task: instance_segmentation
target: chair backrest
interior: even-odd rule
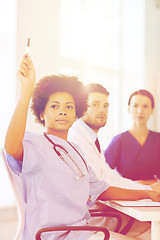
[[[23,232],[25,219],[24,214],[24,209],[25,207],[23,197],[22,185],[21,181],[18,176],[17,174],[16,174],[11,170],[9,165],[7,161],[5,150],[2,147],[0,150],[0,154],[2,159],[7,173],[12,187],[14,192],[16,203],[18,214],[18,225],[16,234],[14,238],[14,240],[22,240],[22,234]]]

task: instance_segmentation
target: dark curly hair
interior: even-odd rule
[[[50,75],[52,76],[47,76],[41,79],[36,85],[33,93],[31,107],[32,112],[35,117],[37,122],[43,124],[44,126],[44,121],[41,120],[40,117],[41,112],[43,112],[48,101],[50,96],[51,95],[57,92],[66,92],[72,95],[73,98],[75,103],[76,113],[77,118],[80,118],[86,110],[87,108],[87,98],[88,96],[86,92],[82,83],[83,82],[80,82],[76,76],[56,75]]]
[[[140,90],[133,92],[130,96],[128,102],[128,106],[130,106],[131,100],[133,96],[137,95],[141,95],[145,96],[149,98],[151,102],[152,110],[154,108],[155,104],[154,98],[152,94],[148,91],[144,89],[140,89]]]

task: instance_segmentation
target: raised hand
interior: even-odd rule
[[[14,113],[10,122],[6,136],[5,145],[6,152],[13,157],[18,160],[22,161],[23,159],[23,145],[22,143],[24,136],[26,126],[27,116],[29,104],[32,94],[34,90],[35,78],[35,70],[31,59],[26,53],[22,59],[22,61],[20,65],[20,67],[17,73],[18,78],[21,84],[21,87],[18,101]]]
[[[35,71],[31,58],[26,54],[25,54],[22,59],[22,61],[20,65],[20,67],[17,73],[17,76],[20,82],[22,87],[24,86],[28,87],[32,87],[32,89],[35,83]]]

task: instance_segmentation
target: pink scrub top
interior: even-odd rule
[[[37,231],[41,228],[54,226],[79,225],[84,225],[88,224],[90,216],[88,210],[88,206],[93,204],[101,193],[105,191],[109,186],[106,182],[98,180],[94,172],[90,167],[85,165],[81,157],[67,141],[53,135],[48,135],[52,140],[53,142],[62,146],[68,151],[70,157],[62,152],[65,162],[60,158],[53,149],[53,145],[42,135],[26,132],[23,142],[24,150],[23,162],[20,162],[7,155],[8,162],[12,170],[19,175],[22,182],[24,196],[24,200],[26,204],[25,215],[25,223],[23,235],[23,240],[34,239]],[[59,232],[43,234],[43,240],[68,240],[70,239],[83,240],[87,239],[92,233],[83,231],[85,232]],[[76,167],[76,163],[85,176],[78,178],[76,177],[80,175],[80,170]]]

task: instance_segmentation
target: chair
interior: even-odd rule
[[[117,225],[115,229],[115,232],[125,235],[129,232],[134,223],[135,219],[132,217],[130,217],[128,221],[124,227],[120,230],[122,223],[122,219],[120,215],[119,216],[119,211],[114,209],[114,211],[115,212],[110,214],[113,214],[117,215],[117,219],[118,221]],[[99,202],[98,200],[97,205],[102,207],[104,209],[102,210],[104,213],[106,210],[109,216],[109,212],[112,212],[113,210],[113,209],[108,206],[107,206],[103,203],[100,201]]]
[[[39,240],[41,240],[41,234],[46,232],[57,231],[69,231],[67,232],[72,231],[88,231],[99,232],[99,231],[104,233],[104,240],[109,240],[110,234],[108,230],[106,230],[108,229],[104,227],[90,226],[64,226],[60,227],[52,227],[40,229],[36,234],[36,238],[34,239]]]
[[[14,240],[21,240],[23,232],[25,220],[25,216],[24,212],[25,208],[25,205],[23,197],[22,184],[17,174],[14,173],[10,168],[6,158],[5,150],[2,147],[0,150],[0,154],[1,156],[9,178],[14,192],[18,214],[18,226],[16,234],[14,238]],[[42,238],[40,238],[42,233],[48,231],[93,231],[95,232],[100,231],[104,233],[104,240],[110,239],[109,238],[109,232],[106,227],[90,226],[59,226],[61,227],[56,227],[44,228],[39,230],[36,235],[36,240],[40,240]],[[98,217],[102,216],[109,217],[116,217],[118,221],[117,225],[115,229],[115,232],[119,232],[119,230],[121,226],[122,221],[121,217],[117,214],[108,212],[103,210],[103,211],[96,209],[89,210],[92,217]]]
[[[89,226],[63,226],[59,227],[55,227],[45,228],[39,230],[36,235],[36,240],[41,240],[41,234],[46,232],[55,231],[93,231],[97,232],[99,231],[103,232],[105,236],[104,239],[109,239],[109,232],[105,227]],[[89,211],[91,215],[91,217],[101,217],[99,216],[108,217],[113,217],[117,218],[117,224],[114,231],[118,233],[120,229],[122,222],[122,221],[121,217],[117,214],[110,212],[106,211],[108,210],[91,209]]]
[[[12,171],[11,171],[7,161],[6,158],[5,150],[2,147],[0,150],[0,154],[2,159],[8,176],[13,190],[14,192],[16,203],[18,215],[18,222],[17,231],[15,236],[13,240],[20,240],[22,239],[22,235],[24,226],[25,219],[24,218],[24,214],[25,204],[23,198],[22,187],[21,182],[18,176]]]
[[[111,212],[112,211],[107,209],[109,208],[104,209],[106,208],[102,209],[104,210],[97,209],[93,209],[89,210],[89,211],[91,215],[91,217],[101,217],[99,216],[108,217],[112,217],[117,219],[117,226],[116,224],[114,232],[117,232],[117,234],[120,230],[122,224],[122,220],[121,216],[115,213]]]

